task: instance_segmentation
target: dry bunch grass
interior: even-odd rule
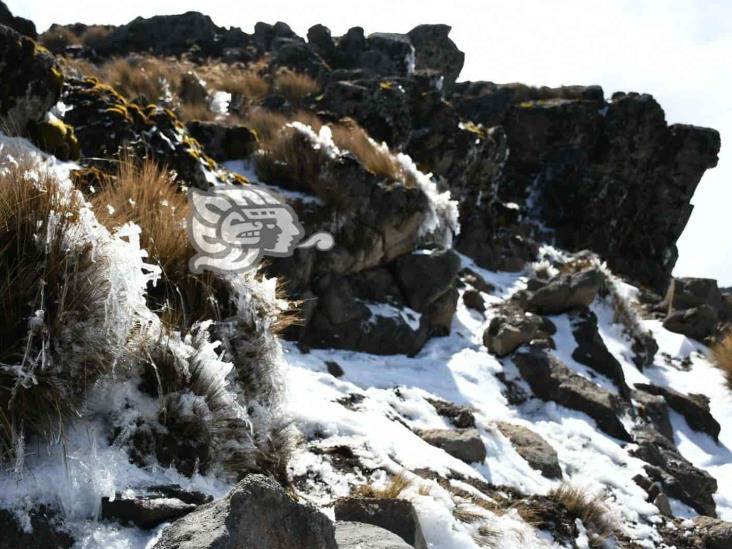
[[[81,201],[77,193],[68,193],[61,189],[54,175],[35,166],[32,161],[21,159],[17,165],[6,163],[0,171],[0,305],[0,419],[0,459],[22,459],[22,443],[24,435],[40,435],[48,441],[56,440],[63,435],[63,425],[68,417],[75,415],[86,385],[110,365],[109,351],[97,334],[90,334],[103,314],[106,285],[100,272],[104,265],[102,260],[93,261],[90,246],[76,246],[68,234],[78,219]]]
[[[610,515],[608,509],[602,500],[598,496],[591,494],[580,488],[564,484],[550,492],[548,496],[563,505],[571,515],[581,520],[590,535],[590,543],[592,547],[602,547],[605,540],[613,536],[618,530],[617,526]]]
[[[349,151],[354,155],[365,169],[377,176],[402,183],[408,187],[416,187],[416,181],[410,173],[406,172],[396,158],[386,146],[379,145],[370,138],[365,130],[360,127],[355,121],[349,119],[332,126],[333,140],[338,147]]]
[[[380,488],[367,484],[358,486],[353,490],[352,494],[358,497],[367,498],[372,498],[395,499],[399,498],[404,491],[412,485],[412,481],[407,478],[405,474],[400,473],[393,476],[385,486]]]
[[[712,347],[712,356],[717,367],[723,371],[726,377],[728,387],[732,390],[732,329],[716,343]]]
[[[152,160],[137,162],[124,157],[119,166],[115,184],[106,187],[94,196],[92,205],[99,221],[112,230],[128,222],[134,222],[141,227],[140,245],[150,254],[150,258],[162,268],[162,278],[157,287],[149,289],[148,296],[152,308],[158,311],[164,323],[172,327],[180,329],[189,327],[196,321],[210,318],[215,319],[220,315],[216,297],[223,291],[217,277],[209,272],[194,276],[188,269],[188,262],[193,252],[187,237],[186,222],[189,206],[185,195],[179,191],[169,172]]]
[[[274,81],[274,88],[275,92],[282,96],[294,106],[299,107],[307,97],[317,94],[321,88],[319,83],[311,77],[305,74],[298,73],[288,70],[283,70],[276,75]]]

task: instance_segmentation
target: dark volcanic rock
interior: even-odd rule
[[[444,87],[449,91],[457,79],[463,67],[465,55],[460,51],[452,40],[448,36],[452,27],[442,24],[424,24],[414,28],[408,34],[415,51],[415,69],[420,70],[429,69],[437,71],[444,79]]]
[[[0,25],[0,80],[0,121],[8,127],[24,132],[29,123],[41,122],[49,110],[59,99],[64,81],[63,76],[53,56],[46,50],[27,37],[6,26]]]
[[[673,428],[670,421],[668,407],[664,398],[655,394],[644,391],[636,385],[636,390],[631,391],[631,398],[637,403],[636,410],[642,419],[653,426],[659,433],[666,437],[669,441],[674,442],[674,437]]]
[[[97,53],[104,56],[123,55],[133,52],[151,52],[157,55],[180,55],[189,51],[195,46],[201,55],[221,56],[225,47],[246,47],[249,43],[249,36],[235,28],[229,30],[216,26],[209,17],[197,12],[190,11],[182,14],[172,15],[158,15],[148,18],[138,17],[129,23],[115,28],[95,47]]]
[[[102,498],[101,515],[103,519],[113,519],[125,524],[131,524],[144,529],[149,529],[163,523],[175,520],[195,510],[197,506],[194,504],[186,503],[176,498],[157,498],[151,497],[125,498],[118,494],[114,501],[107,498]]]
[[[584,308],[570,315],[573,336],[578,346],[572,353],[572,357],[575,361],[588,366],[613,381],[625,398],[629,397],[629,389],[626,383],[622,367],[615,357],[608,350],[598,331],[597,319],[594,313],[588,309]]]
[[[709,410],[709,404],[705,397],[698,395],[691,395],[687,396],[672,389],[651,384],[636,383],[636,388],[651,394],[662,396],[671,407],[679,413],[683,415],[690,427],[697,431],[703,432],[707,434],[717,441],[721,428],[720,424],[714,419]]]
[[[316,549],[336,549],[334,527],[330,520],[310,505],[296,503],[275,481],[261,475],[250,475],[238,484],[223,498],[202,506],[195,511],[178,520],[165,530],[154,548],[159,549],[215,549],[236,549],[268,547],[306,547]]]
[[[554,89],[477,82],[457,84],[452,100],[462,117],[489,126],[500,124],[506,128],[510,153],[499,188],[499,197],[522,201],[531,185],[540,198],[537,204],[538,213],[548,225],[556,229],[559,245],[574,250],[589,248],[601,255],[613,270],[627,275],[660,291],[664,291],[677,256],[675,243],[685,226],[691,211],[690,199],[705,170],[716,165],[720,142],[719,134],[714,130],[678,124],[667,126],[662,109],[650,95],[616,93],[610,102],[605,102],[600,87],[574,87]]]
[[[648,477],[655,482],[660,482],[667,494],[680,500],[693,508],[701,514],[716,517],[716,508],[713,496],[718,487],[716,480],[705,471],[696,468],[677,451],[672,442],[651,428],[639,428],[635,433],[637,447],[629,452],[651,465],[645,467]]]
[[[13,16],[6,4],[0,1],[0,25],[5,25],[24,35],[36,40],[38,36],[36,31],[35,24],[30,20],[17,16]]]
[[[553,401],[568,408],[584,412],[595,420],[599,428],[608,434],[629,443],[632,439],[617,416],[623,409],[623,404],[617,396],[601,388],[585,378],[573,372],[556,358],[545,351],[536,349],[518,351],[513,358],[523,378],[528,382],[536,396],[544,400]]]
[[[427,442],[432,445],[442,449],[450,455],[467,463],[481,463],[485,460],[487,453],[483,442],[477,429],[473,428],[465,429],[434,429],[424,430],[419,432],[420,437]]]
[[[335,515],[336,521],[345,521],[369,524],[382,528],[395,534],[412,546],[419,548],[426,548],[418,518],[410,501],[400,499],[347,497],[336,500],[335,505]]]
[[[717,311],[709,305],[704,304],[699,306],[683,310],[674,311],[665,318],[662,325],[668,330],[701,341],[711,337],[717,332],[717,324],[719,319]]]
[[[416,311],[424,311],[447,291],[453,287],[460,268],[460,258],[453,250],[445,250],[428,253],[422,253],[418,252],[403,256],[396,260],[394,267],[396,278],[400,285],[408,305]]]
[[[561,479],[563,475],[558,461],[557,454],[553,447],[548,443],[538,434],[525,427],[505,422],[498,422],[497,426],[501,433],[509,439],[519,455],[527,461],[532,468],[537,469],[545,476],[549,478]]]
[[[550,315],[564,313],[576,308],[589,306],[595,298],[602,284],[603,278],[600,272],[592,267],[575,273],[558,275],[535,291],[527,291],[525,299],[525,309],[531,312]]]

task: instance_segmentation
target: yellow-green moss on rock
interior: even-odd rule
[[[45,151],[55,156],[61,160],[77,160],[80,156],[80,147],[73,128],[49,113],[44,121],[32,124],[30,128],[30,134],[32,139],[35,144]]]

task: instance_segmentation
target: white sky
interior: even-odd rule
[[[44,0],[4,0],[14,14],[31,18],[42,31],[52,23],[124,23],[136,17],[196,10],[208,14],[220,26],[238,26],[250,33],[256,21],[285,21],[301,36],[315,23],[326,24],[336,36],[357,24],[368,32],[382,31],[405,32],[420,23],[446,23],[453,26],[451,37],[467,56],[461,79],[521,82],[538,85],[601,84],[607,96],[616,90],[652,93],[665,110],[668,121],[714,127],[720,131],[723,143],[719,166],[706,173],[694,198],[695,210],[679,243],[680,257],[674,274],[681,276],[705,276],[719,279],[720,285],[732,285],[732,152],[725,142],[732,134],[732,109],[729,96],[732,89],[732,2],[728,0],[448,0],[361,0],[357,2],[325,0],[264,0],[258,1],[124,0],[120,1],[74,0],[67,2]]]

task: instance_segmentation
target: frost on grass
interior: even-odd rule
[[[58,509],[84,537],[112,539],[124,530],[105,533],[87,523],[98,515],[101,497],[156,484],[177,483],[220,496],[235,478],[255,470],[283,479],[290,448],[291,430],[280,409],[282,353],[276,333],[289,304],[276,295],[276,282],[250,273],[219,279],[216,287],[225,292],[217,318],[173,325],[160,317],[162,310],[152,308],[148,293],[160,283],[163,259],[159,246],[149,256],[140,243],[149,241],[150,226],[121,222],[109,228],[98,221],[92,208],[67,178],[70,166],[51,161],[23,140],[0,137],[0,282],[3,286],[0,307],[5,321],[0,331],[0,455],[4,471],[0,475],[0,505],[26,516],[35,504],[46,504]]]

